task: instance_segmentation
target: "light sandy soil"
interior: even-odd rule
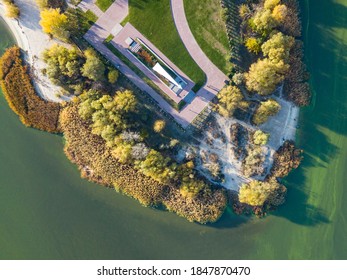
[[[19,20],[8,19],[5,15],[5,7],[0,3],[0,14],[8,25],[15,37],[18,45],[25,51],[26,55],[25,60],[31,65],[31,73],[35,78],[33,81],[34,85],[40,96],[47,100],[58,102],[69,99],[66,97],[57,97],[57,93],[61,91],[61,88],[52,84],[47,77],[45,77],[40,71],[45,68],[45,64],[41,58],[41,53],[47,48],[56,43],[62,43],[54,39],[50,39],[48,35],[43,32],[39,23],[40,19],[40,12],[34,0],[17,0],[16,3],[20,10],[20,16]]]

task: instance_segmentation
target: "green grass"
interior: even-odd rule
[[[205,84],[206,78],[204,73],[191,57],[182,42],[177,32],[171,13],[170,0],[129,0],[129,13],[128,20],[133,25],[148,39],[160,50],[178,67],[191,79],[198,85],[194,89],[199,88]]]
[[[114,0],[97,0],[95,4],[104,12],[113,4]]]
[[[230,62],[230,49],[224,20],[222,18],[222,10],[220,0],[184,0],[184,6],[187,19],[191,30],[196,40],[201,48],[210,60],[222,71],[226,74],[230,74],[232,65]]]
[[[90,26],[94,24],[98,19],[98,18],[91,10],[87,10],[84,14],[85,18],[87,19],[90,24]]]
[[[133,71],[147,84],[152,88],[162,97],[176,110],[179,111],[183,108],[186,103],[186,102],[182,100],[181,102],[177,104],[150,79],[139,69],[126,57],[120,52],[106,39],[104,42],[105,46],[115,55],[119,58]]]

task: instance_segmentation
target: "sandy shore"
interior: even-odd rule
[[[43,32],[39,24],[40,18],[39,10],[34,0],[17,0],[16,3],[20,10],[20,17],[18,20],[10,19],[5,16],[6,12],[3,4],[0,4],[0,15],[8,25],[14,36],[18,44],[26,53],[25,59],[31,67],[31,75],[36,79],[33,79],[33,83],[39,95],[44,99],[57,102],[69,99],[63,96],[62,99],[56,95],[61,91],[61,88],[52,84],[47,77],[43,75],[41,71],[45,68],[45,63],[41,60],[41,55],[44,50],[54,44],[60,42],[54,39],[50,39],[48,35]]]

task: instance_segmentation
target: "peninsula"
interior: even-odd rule
[[[1,87],[8,104],[26,126],[63,135],[65,140],[65,154],[80,170],[83,177],[135,198],[144,206],[164,208],[194,222],[205,223],[218,221],[228,205],[237,213],[253,213],[261,217],[285,202],[286,188],[280,181],[301,163],[302,151],[294,146],[295,136],[299,118],[299,107],[309,105],[310,95],[307,72],[303,60],[303,48],[298,4],[296,0],[205,0],[163,0],[159,1],[129,0],[0,0],[0,13],[13,32],[18,45],[8,49],[0,60],[0,77]]]

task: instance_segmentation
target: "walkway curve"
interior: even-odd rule
[[[224,87],[225,81],[229,79],[224,73],[215,66],[201,49],[194,37],[190,29],[185,13],[183,0],[170,0],[171,4],[171,10],[175,25],[181,39],[187,50],[191,56],[199,66],[203,70],[207,77],[206,86],[211,89],[218,89],[218,91]]]

